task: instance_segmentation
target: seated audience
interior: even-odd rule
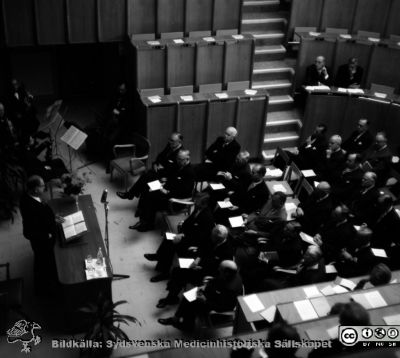
[[[148,187],[142,191],[138,204],[138,215],[140,218],[139,222],[129,228],[142,232],[153,229],[155,217],[157,211],[168,206],[168,202],[170,198],[176,198],[181,199],[191,197],[194,186],[194,174],[193,169],[190,163],[190,152],[187,150],[179,150],[177,157],[177,166],[175,171],[170,173],[167,178],[163,181],[161,190],[150,191]]]
[[[176,267],[172,270],[171,277],[167,285],[168,295],[164,298],[159,300],[157,307],[162,308],[167,305],[179,302],[178,295],[188,283],[199,286],[205,276],[216,276],[218,272],[218,268],[220,263],[225,260],[233,260],[234,252],[233,248],[228,239],[228,229],[222,225],[218,225],[213,228],[211,235],[211,243],[210,250],[201,252],[201,256],[197,256],[194,262],[189,269],[184,269]]]
[[[340,66],[337,73],[335,84],[337,87],[348,88],[360,88],[363,76],[363,72],[364,72],[362,67],[358,65],[358,59],[354,57],[349,59],[348,63]]]
[[[218,172],[224,172],[228,170],[233,166],[235,159],[241,148],[240,144],[236,141],[237,131],[234,127],[228,127],[225,131],[224,136],[219,136],[216,140],[205,152],[205,162],[195,166],[196,179],[201,180],[213,180]]]
[[[151,282],[156,282],[167,279],[175,253],[180,257],[191,257],[203,254],[210,246],[210,239],[211,233],[214,223],[212,212],[209,207],[209,195],[205,193],[198,193],[194,198],[194,210],[183,223],[179,234],[176,235],[173,241],[164,239],[160,245],[156,253],[152,254],[145,254],[144,257],[150,261],[157,261],[156,270],[161,273],[151,279]]]
[[[328,143],[328,148],[324,159],[320,167],[320,171],[323,178],[333,184],[337,183],[340,179],[341,174],[345,166],[346,157],[345,153],[341,147],[342,141],[341,137],[338,135],[333,135],[330,139]]]
[[[322,224],[328,220],[334,207],[334,201],[331,194],[331,187],[328,182],[322,181],[317,186],[311,195],[307,199],[307,200],[299,204],[295,213],[291,216],[298,220],[302,227],[303,231],[311,235],[315,234]]]
[[[342,147],[347,153],[359,153],[359,154],[363,153],[372,145],[373,141],[373,137],[369,130],[369,122],[366,118],[361,118],[358,122],[357,128],[343,144]]]
[[[344,205],[338,205],[333,211],[330,220],[323,224],[318,232],[314,237],[314,242],[321,247],[322,251],[327,262],[328,263],[335,261],[339,258],[341,252],[352,239],[355,233],[354,228],[349,219],[349,209]]]
[[[387,139],[385,133],[379,131],[375,138],[375,144],[365,153],[364,158],[365,162],[370,166],[370,170],[376,173],[378,178],[378,185],[384,185],[389,176],[391,165],[392,157],[392,153],[387,144]]]
[[[306,73],[305,86],[319,86],[323,85],[330,86],[332,83],[332,78],[330,69],[326,65],[325,61],[325,57],[319,56],[315,58],[315,63],[307,67]]]
[[[123,199],[127,199],[131,200],[135,197],[139,197],[143,191],[147,191],[147,183],[166,177],[175,171],[177,167],[177,156],[179,152],[183,147],[182,142],[184,137],[179,133],[172,133],[165,148],[157,155],[156,159],[152,164],[152,169],[143,173],[135,183],[127,192],[117,192],[117,196]]]
[[[161,325],[171,325],[179,329],[190,330],[194,328],[196,317],[207,314],[212,310],[218,312],[233,310],[236,305],[238,296],[243,294],[243,290],[242,281],[238,271],[237,265],[233,261],[225,260],[220,263],[218,275],[214,278],[206,278],[203,285],[198,288],[196,299],[190,302],[184,296],[182,299],[174,316],[167,318],[161,318],[157,320]]]
[[[355,222],[362,224],[363,223],[370,225],[373,223],[373,219],[375,216],[375,211],[378,199],[380,195],[379,191],[376,187],[376,181],[377,175],[373,172],[366,172],[363,176],[361,183],[361,189],[355,192],[352,197],[351,200],[350,208],[355,217]]]
[[[380,263],[375,266],[374,266],[370,272],[369,277],[368,279],[361,279],[358,283],[354,289],[355,290],[366,288],[368,288],[368,286],[376,287],[377,286],[385,285],[390,283],[392,278],[392,273],[389,268],[388,266],[383,263]]]
[[[383,261],[379,257],[375,256],[371,249],[372,230],[365,226],[361,226],[352,240],[348,242],[340,254],[338,262],[335,264],[340,276],[345,277],[352,277],[368,274],[379,261]]]

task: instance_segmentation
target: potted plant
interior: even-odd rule
[[[81,350],[81,356],[86,357],[107,358],[111,355],[113,348],[107,342],[115,342],[118,340],[130,340],[126,334],[120,327],[121,324],[129,325],[129,322],[135,323],[141,325],[139,321],[136,318],[129,315],[121,315],[116,309],[117,306],[127,303],[127,301],[120,301],[113,303],[110,299],[100,295],[97,304],[91,304],[79,310],[88,316],[89,324],[89,328],[83,339],[87,341],[101,343],[97,345],[94,343],[92,347],[86,348]]]

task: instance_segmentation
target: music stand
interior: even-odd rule
[[[73,148],[74,150],[78,150],[82,144],[83,144],[87,137],[87,136],[88,135],[74,126],[72,124],[60,139],[67,144],[68,149],[69,159],[70,170],[72,173],[72,165],[71,152],[70,148]]]

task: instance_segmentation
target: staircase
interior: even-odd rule
[[[294,100],[291,95],[294,76],[295,61],[286,57],[286,50],[283,44],[285,39],[289,13],[281,9],[280,0],[244,0],[243,7],[242,33],[251,33],[256,40],[254,69],[252,79],[252,89],[266,89],[270,94],[263,149],[263,156],[265,161],[272,159],[277,146],[290,150],[297,145],[302,124],[300,115],[294,105]]]

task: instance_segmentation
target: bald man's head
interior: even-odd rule
[[[238,268],[235,262],[231,260],[225,260],[220,263],[219,268],[220,275],[225,279],[227,280],[231,279],[236,276],[237,272],[238,272]]]
[[[231,127],[227,127],[229,128],[226,128],[224,135],[225,142],[228,143],[232,142],[236,137],[238,133],[236,129],[237,128]]]
[[[317,68],[317,70],[321,70],[324,66],[325,68],[325,57],[323,56],[317,56],[315,60],[315,64]]]
[[[366,172],[363,177],[362,180],[361,184],[363,188],[368,188],[374,186],[376,182],[377,176],[374,172]]]

